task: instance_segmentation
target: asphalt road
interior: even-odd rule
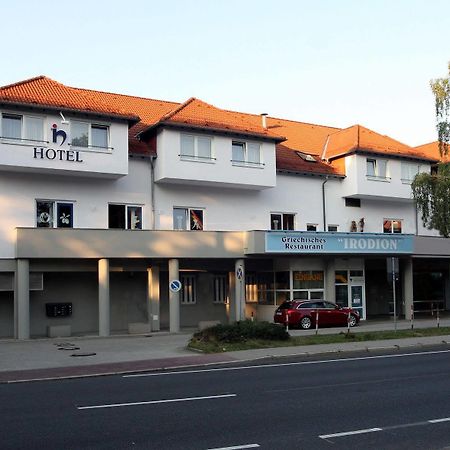
[[[271,361],[253,365],[244,365],[158,373],[0,385],[0,449],[178,449],[189,450],[257,448],[273,449],[443,449],[450,446],[450,350],[437,346],[434,350],[414,349],[407,353],[347,355]]]

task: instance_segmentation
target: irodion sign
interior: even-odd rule
[[[320,253],[381,253],[395,254],[399,253],[408,254],[412,253],[413,247],[412,235],[392,235],[368,233],[325,233],[291,232],[286,233],[280,232],[266,232],[266,252],[289,253],[307,253],[311,254]]]

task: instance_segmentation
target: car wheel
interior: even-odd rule
[[[348,320],[349,320],[349,326],[352,327],[356,326],[357,322],[356,316],[352,314],[351,314]]]
[[[312,322],[310,317],[305,316],[305,317],[302,318],[300,322],[300,327],[303,329],[310,329],[312,325]]]

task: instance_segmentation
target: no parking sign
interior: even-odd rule
[[[178,280],[171,280],[169,284],[169,289],[173,292],[179,292],[181,289],[182,285],[180,281]]]

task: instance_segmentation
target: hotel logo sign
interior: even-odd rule
[[[413,236],[396,234],[392,235],[384,234],[354,233],[320,233],[298,232],[266,232],[265,239],[265,252],[270,253],[317,254],[329,253],[346,254],[413,254]]]
[[[41,159],[63,161],[82,163],[83,161],[80,151],[73,150],[57,149],[41,147],[34,147],[33,155],[34,159]],[[57,124],[53,124],[51,129],[52,133],[52,142],[57,145],[59,140],[60,141],[59,145],[60,147],[66,142],[67,138],[67,134],[64,130],[60,129],[58,130]]]

